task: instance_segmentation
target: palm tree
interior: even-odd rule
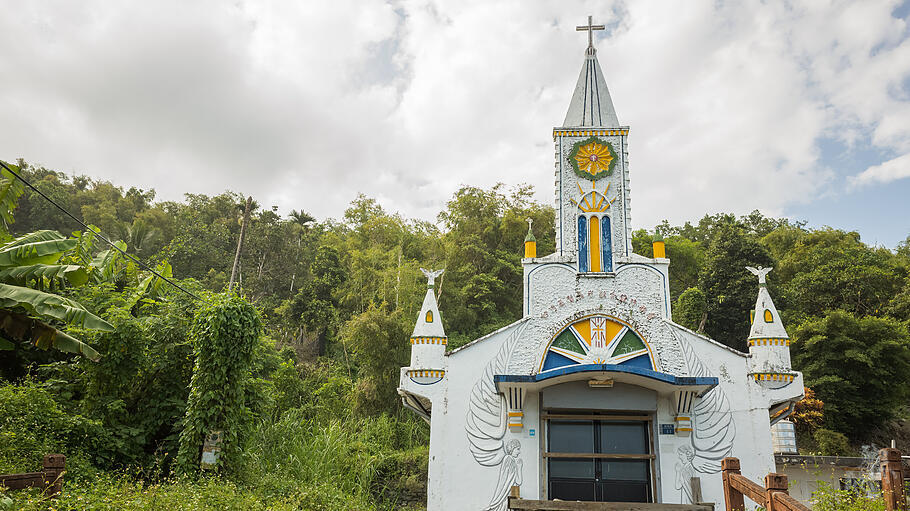
[[[296,264],[299,258],[300,247],[303,237],[308,230],[308,224],[314,222],[315,218],[302,210],[292,210],[289,216],[290,222],[289,222],[293,232],[297,239],[297,246],[295,256],[295,269],[292,275],[292,279],[290,285],[290,293],[293,295],[295,281],[296,279]]]

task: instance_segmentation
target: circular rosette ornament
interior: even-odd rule
[[[586,179],[595,180],[611,175],[617,160],[616,154],[610,143],[595,137],[591,137],[575,143],[569,155],[569,160],[576,174]]]

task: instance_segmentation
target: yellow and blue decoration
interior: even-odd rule
[[[658,233],[656,233],[653,238],[652,246],[653,250],[653,258],[658,259],[666,258],[666,251],[664,239],[662,235]]]
[[[617,156],[611,144],[597,137],[590,137],[574,144],[569,156],[569,161],[575,173],[585,179],[595,180],[612,175],[617,161]]]
[[[655,366],[652,353],[647,343],[628,325],[615,318],[600,315],[596,315],[579,320],[563,330],[553,338],[541,361],[540,370],[545,371],[578,364],[614,364],[653,370]]]
[[[524,258],[536,258],[537,254],[536,239],[532,231],[532,224],[533,220],[530,218],[525,219],[528,223],[528,232],[524,241]]]
[[[408,377],[415,383],[422,385],[431,385],[437,383],[443,379],[445,375],[445,370],[408,370],[407,373]]]

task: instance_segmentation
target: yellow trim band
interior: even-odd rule
[[[571,130],[553,129],[553,135],[554,139],[558,136],[573,136],[577,137],[600,136],[623,136],[628,135],[628,129],[595,130]]]
[[[420,344],[447,345],[447,338],[443,337],[412,337],[410,340],[411,345]]]
[[[790,339],[786,338],[761,338],[757,339],[748,339],[748,346],[767,346],[771,345],[780,346],[790,346]]]
[[[790,374],[776,373],[760,373],[752,375],[755,381],[785,381],[790,382],[794,381],[794,375]]]
[[[445,374],[445,370],[411,370],[407,373],[409,377],[417,377],[442,378]]]

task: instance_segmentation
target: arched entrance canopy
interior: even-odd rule
[[[611,380],[656,390],[662,394],[682,390],[694,391],[700,396],[719,384],[718,377],[686,377],[673,375],[635,366],[611,364],[576,364],[532,375],[493,375],[498,391],[503,392],[505,387],[520,387],[535,391],[545,387],[576,380]]]

